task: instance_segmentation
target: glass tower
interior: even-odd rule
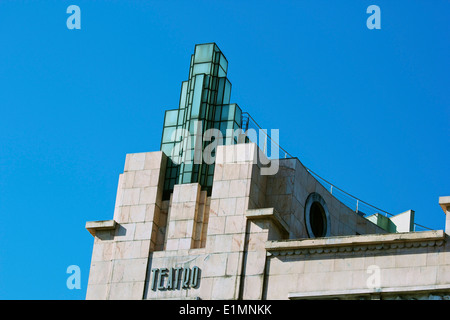
[[[242,112],[238,105],[230,104],[231,84],[227,77],[228,61],[215,43],[197,44],[190,61],[189,77],[187,81],[182,82],[179,108],[165,111],[163,131],[161,143],[161,149],[168,158],[164,187],[164,200],[169,198],[175,184],[193,183],[197,181],[210,196],[212,187],[214,168],[214,164],[208,164],[200,157],[203,150],[212,141],[203,141],[203,136],[206,130],[213,128],[220,130],[223,137],[223,142],[217,144],[237,144],[237,138],[233,133],[242,127]],[[215,149],[211,155],[214,156]]]

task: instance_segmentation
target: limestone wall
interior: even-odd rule
[[[317,240],[289,241],[275,241],[267,243],[266,249],[269,255],[266,272],[267,284],[264,290],[264,297],[268,299],[316,299],[341,298],[347,299],[370,298],[380,298],[423,297],[431,295],[440,296],[450,293],[450,248],[447,235],[442,231],[436,231],[401,233],[397,234],[341,237]]]

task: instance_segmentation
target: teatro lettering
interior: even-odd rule
[[[176,268],[153,268],[151,271],[151,288],[153,291],[160,290],[177,290],[182,289],[197,288],[200,283],[200,268],[195,265],[192,269],[190,268],[174,267]]]

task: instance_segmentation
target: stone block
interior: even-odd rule
[[[114,300],[140,300],[143,298],[144,286],[144,282],[128,282],[122,283],[111,283],[110,288],[109,299]]]
[[[230,183],[230,181],[225,181],[219,180],[221,181],[214,181],[213,184],[212,189],[212,193],[211,197],[212,199],[225,198],[229,197]],[[239,195],[242,196],[242,195],[243,194]]]
[[[112,275],[111,282],[121,282],[119,283],[142,281],[144,283],[147,269],[147,258],[141,258],[139,259],[127,259],[113,260],[113,270]]]
[[[136,223],[135,230],[134,239],[137,240],[148,240],[152,238],[153,222],[144,222],[140,223]]]
[[[223,198],[225,199],[220,199],[219,205],[219,209],[218,216],[226,216],[235,215],[236,213],[236,198]]]
[[[114,240],[117,241],[129,241],[133,240],[134,236],[135,228],[136,224],[134,223],[126,223],[122,224],[120,224],[117,228],[116,227]]]
[[[107,297],[108,292],[109,284],[89,284],[87,290],[86,296],[86,300],[105,300],[109,297]]]
[[[165,164],[163,163],[163,159],[164,161],[166,157],[161,150],[157,152],[151,152],[145,153],[145,156],[144,165],[143,169],[147,169],[156,170],[165,169]]]
[[[228,197],[245,197],[250,196],[250,181],[246,179],[239,179],[235,180],[230,181]]]
[[[140,193],[141,189],[139,188],[133,188],[131,189],[124,189],[123,192],[123,197],[122,204],[126,206],[127,205],[137,205],[141,204],[139,202]]]
[[[152,186],[151,185],[152,170],[141,170],[139,171],[134,171],[134,177],[132,185],[132,187],[136,188]]]
[[[112,261],[95,261],[91,263],[91,264],[88,282],[89,286],[92,284],[105,284],[110,282],[110,280],[112,269]]]
[[[213,253],[208,255],[205,259],[205,266],[203,271],[202,269],[202,276],[205,277],[222,277],[224,276],[226,272],[227,260],[227,253]]]
[[[228,300],[233,299],[237,299],[237,294],[236,290],[237,288],[238,278],[234,276],[228,277],[216,277],[213,282],[211,294],[211,299],[216,300],[222,300],[226,299]]]
[[[230,233],[244,233],[246,229],[246,217],[242,215],[235,215],[233,216],[227,216],[226,218],[225,229],[225,233],[229,234]]]
[[[104,261],[108,261],[112,259],[113,255],[113,250],[114,242],[106,241],[101,241],[103,242],[96,243],[93,248],[92,258],[91,261],[93,262]]]
[[[145,187],[141,189],[141,191],[139,200],[139,204],[148,204],[157,203],[158,188],[156,187]]]
[[[115,260],[125,259],[129,259],[144,258],[148,256],[150,240],[144,241],[140,241],[136,240],[134,241],[126,241],[116,242],[114,250],[114,256],[113,256]]]
[[[208,225],[208,229],[207,234],[210,235],[223,234],[225,229],[225,225],[226,217],[222,217],[210,216],[209,218]]]
[[[262,293],[263,287],[263,279],[262,275],[257,275],[253,276],[246,276],[244,280],[243,296],[242,299],[247,300],[261,300],[263,292]]]
[[[130,210],[129,215],[129,222],[141,222],[145,221],[146,211],[146,205],[138,205],[134,206],[130,206],[129,209]]]
[[[144,168],[146,153],[134,153],[132,154],[127,154],[126,157],[124,172],[129,171],[143,170]]]

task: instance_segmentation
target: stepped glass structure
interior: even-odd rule
[[[194,53],[191,57],[189,73],[189,80],[182,83],[179,108],[174,110],[167,110],[165,114],[164,125],[161,144],[161,149],[170,160],[167,164],[163,195],[164,199],[168,199],[176,184],[193,183],[198,182],[204,190],[211,194],[214,171],[214,164],[209,165],[200,158],[204,149],[210,141],[203,141],[204,133],[209,129],[219,129],[224,139],[223,143],[228,145],[237,142],[237,138],[233,134],[236,130],[241,128],[241,120],[242,110],[235,104],[230,104],[231,84],[227,77],[228,62],[215,43],[208,44],[196,45]],[[171,156],[178,143],[182,146],[176,155]],[[186,133],[190,134],[189,138],[182,141]]]
[[[248,119],[237,105],[230,103],[231,85],[227,78],[228,61],[215,43],[196,45],[190,63],[188,80],[182,82],[179,107],[165,112],[160,151],[127,154],[123,173],[119,177],[114,213],[111,220],[86,222],[86,228],[94,238],[86,299],[373,299],[450,299],[450,197],[439,197],[439,203],[446,216],[445,230],[414,231],[414,210],[409,210],[391,217],[375,212],[369,216],[357,202],[356,209],[340,197],[335,189],[326,185],[296,158],[285,155],[279,159],[266,157],[257,142],[248,135]],[[213,139],[208,133],[212,128],[221,133]],[[275,164],[276,171],[268,172],[264,169]],[[216,146],[205,153],[215,140]]]

